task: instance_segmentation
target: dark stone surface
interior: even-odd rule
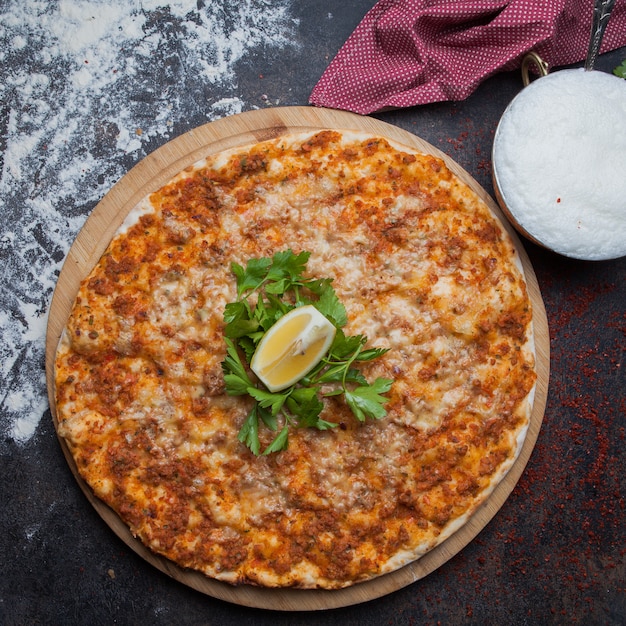
[[[16,442],[6,427],[2,430],[0,492],[0,623],[5,624],[325,624],[346,626],[368,624],[626,624],[626,530],[625,526],[626,416],[624,357],[626,341],[626,259],[599,263],[574,262],[525,243],[539,280],[549,319],[552,357],[548,405],[538,442],[520,482],[495,518],[471,544],[430,576],[388,596],[357,606],[320,613],[277,613],[238,607],[195,592],[155,569],[129,550],[96,514],[76,484],[59,447],[48,410],[40,421],[35,434],[26,441]],[[276,105],[303,105],[323,70],[373,2],[364,0],[301,0],[287,3],[297,22],[297,46],[283,50],[261,45],[247,51],[236,65],[236,91],[246,109]],[[446,152],[492,193],[490,155],[493,133],[504,108],[521,88],[520,74],[516,72],[491,77],[465,102],[428,105],[374,116],[414,133]],[[86,181],[104,193],[106,181],[141,158],[141,153],[123,154],[115,150],[117,129],[110,125],[105,98],[85,108],[85,148],[95,159]],[[176,53],[177,23],[164,11],[152,14],[147,28],[167,32],[170,51],[161,51],[161,62],[134,77],[133,106],[150,118],[153,104],[168,90],[176,90],[184,59]],[[184,100],[203,98],[209,104],[223,96],[209,83],[187,77],[184,90],[177,94],[190,114],[174,119],[169,139],[207,121],[206,115]],[[0,256],[3,269],[0,303],[12,316],[15,327],[25,324],[13,302],[12,280],[25,272],[3,240]],[[58,263],[63,252],[44,220],[32,226],[38,246],[32,263]],[[2,373],[5,384],[18,377],[41,378],[43,354],[24,368],[16,357],[13,373]],[[11,101],[0,106],[0,165],[5,161]],[[29,193],[19,188],[0,209],[5,218],[18,216]],[[88,213],[95,203],[65,198],[67,218]],[[602,56],[597,67],[609,71],[626,57],[626,49]],[[142,145],[144,154],[162,145],[169,137],[154,135]],[[32,302],[47,306],[51,293],[31,293]],[[32,63],[26,50],[14,60],[26,68]],[[5,388],[2,394],[2,421],[9,420]],[[44,177],[32,186],[49,184]]]

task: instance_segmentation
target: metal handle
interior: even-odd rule
[[[585,70],[589,71],[593,70],[598,56],[605,30],[616,0],[595,0],[593,14],[591,34],[589,46],[584,68]]]
[[[547,75],[548,71],[548,65],[536,52],[529,52],[523,59],[521,67],[523,85],[526,86],[530,83],[529,72],[529,65],[535,65],[541,77]]]

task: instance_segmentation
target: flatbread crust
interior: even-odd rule
[[[58,432],[66,441],[82,477],[149,548],[181,565],[222,581],[275,587],[340,588],[395,570],[427,553],[464,524],[508,472],[520,451],[529,423],[535,380],[532,312],[521,265],[511,239],[488,207],[437,158],[363,133],[332,130],[291,135],[215,155],[187,169],[138,205],[81,287],[57,351],[55,374]],[[256,458],[236,437],[251,405],[245,399],[225,395],[221,366],[225,353],[222,310],[236,295],[230,264],[288,249],[312,252],[306,271],[315,277],[329,277],[348,314],[347,334],[366,334],[371,346],[390,348],[384,356],[361,367],[366,378],[394,378],[385,419],[359,423],[339,398],[328,398],[322,417],[340,426],[328,431],[292,429],[288,451]],[[265,446],[274,434],[259,433]]]

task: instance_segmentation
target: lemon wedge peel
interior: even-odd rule
[[[265,334],[259,343],[250,363],[250,367],[269,391],[276,392],[286,389],[305,377],[323,358],[330,349],[336,334],[336,327],[313,305],[304,305],[291,310],[279,319]]]

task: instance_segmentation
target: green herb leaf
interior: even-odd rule
[[[288,396],[285,394],[274,393],[253,387],[249,387],[247,391],[250,396],[257,400],[262,408],[270,408],[273,416],[276,416],[282,408]]]
[[[290,250],[278,252],[272,257],[270,267],[266,278],[271,281],[280,281],[283,279],[288,279],[292,282],[299,281],[306,267],[310,254],[309,252],[304,251],[296,255]]]
[[[320,285],[319,294],[319,299],[315,304],[316,308],[324,315],[333,322],[336,327],[340,328],[346,325],[348,320],[346,310],[344,306],[340,301],[333,288],[330,281],[326,280]]]
[[[317,394],[317,389],[313,387],[301,387],[299,388],[294,388],[287,401],[287,407],[292,414],[298,416],[298,426],[303,427],[319,427],[320,420],[319,416],[324,407],[323,403],[319,398]]]
[[[379,378],[370,386],[360,386],[351,391],[345,390],[345,397],[347,402],[355,416],[361,421],[365,421],[366,417],[370,417],[375,419],[379,419],[387,415],[383,405],[388,399],[381,395],[389,390],[393,381],[389,379]]]
[[[618,77],[626,79],[626,58],[622,63],[613,70],[613,73]]]
[[[389,350],[387,349],[372,348],[374,349],[363,350],[360,352],[355,360],[360,361],[368,361],[373,360],[382,356]]]
[[[250,291],[258,288],[266,277],[268,268],[271,263],[270,259],[263,258],[259,259],[249,259],[245,271],[239,264],[232,262],[231,269],[237,280],[237,288],[238,296],[241,297],[246,291]]]
[[[231,322],[226,328],[225,333],[227,337],[234,339],[241,337],[249,336],[253,334],[258,330],[260,325],[258,321],[254,320],[249,320],[239,319]]]
[[[319,430],[328,430],[334,428],[335,428],[339,425],[336,423],[327,421],[322,419],[318,419],[314,426]]]
[[[243,352],[247,363],[250,363],[256,349],[256,345],[264,333],[260,332],[246,337],[239,337],[237,340],[239,346]]]
[[[340,360],[347,358],[360,351],[367,340],[367,338],[359,335],[351,336],[347,336],[340,330],[338,330],[331,346],[330,353],[335,359]]]
[[[283,278],[273,283],[270,283],[265,286],[265,290],[267,294],[274,294],[281,295],[285,293],[292,285],[291,281],[287,278]]]
[[[276,431],[278,427],[278,421],[276,415],[272,413],[271,409],[261,406],[261,404],[257,404],[257,411],[258,415],[261,419],[267,428],[272,431]]]
[[[287,449],[288,445],[288,426],[289,425],[285,424],[278,435],[266,449],[263,453],[264,455],[268,455],[274,452],[278,452]]]
[[[242,363],[238,353],[231,339],[225,338],[227,346],[227,355],[222,364],[227,394],[236,396],[248,394],[248,390],[253,384],[245,368]]]
[[[255,455],[259,455],[260,451],[260,443],[258,435],[258,422],[257,407],[254,406],[240,430],[238,436],[238,440],[246,445]]]
[[[337,382],[352,383],[362,385],[366,385],[369,383],[359,370],[355,368],[350,368],[346,370],[345,364],[338,364],[324,371],[316,380],[317,384]],[[339,392],[343,391],[341,388]],[[332,395],[328,393],[325,395]]]
[[[230,324],[241,319],[250,319],[250,310],[247,301],[238,301],[229,303],[225,307],[223,316],[225,323]]]

